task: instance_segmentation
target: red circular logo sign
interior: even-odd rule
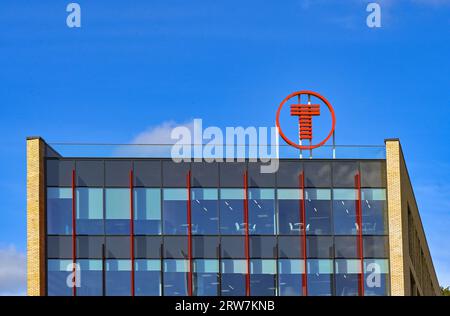
[[[336,120],[334,110],[328,100],[316,92],[305,90],[295,92],[287,96],[281,103],[278,108],[276,115],[276,125],[279,131],[279,133],[286,143],[301,150],[310,150],[324,145],[334,133]],[[320,104],[312,104],[309,97],[313,96],[322,101],[327,107],[330,112],[332,120],[332,125],[329,134],[320,142],[316,144],[304,145],[297,144],[289,139],[283,132],[279,122],[281,110],[286,102],[297,96],[299,101],[299,103],[291,105],[291,116],[298,116],[299,124],[299,140],[308,140],[312,141],[312,116],[320,116]],[[308,100],[307,104],[301,104],[300,100],[302,95],[308,96]]]

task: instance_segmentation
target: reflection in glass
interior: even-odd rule
[[[145,260],[141,259],[139,260],[135,260],[135,296],[161,296],[161,260]]]
[[[278,227],[280,235],[297,235],[301,234],[303,228],[301,222],[300,215],[301,209],[301,199],[302,195],[301,190],[297,189],[278,189],[278,206],[279,210],[278,219],[279,220]]]
[[[279,296],[300,296],[303,294],[302,289],[302,275],[304,272],[304,260],[280,259],[278,261],[278,276]]]
[[[245,296],[246,292],[245,286],[246,282],[245,281],[247,270],[247,264],[246,260],[237,260],[225,259],[221,261],[222,266],[221,273],[222,271],[221,288],[221,294],[224,296]]]
[[[77,220],[76,226],[77,234],[104,234],[103,219],[103,189],[99,188],[76,188],[76,198]]]
[[[199,260],[201,259],[193,261],[193,279],[194,295],[199,296],[217,296],[219,293],[219,260]]]
[[[72,260],[49,259],[47,262],[47,270],[48,274],[47,276],[48,280],[47,289],[49,296],[71,296],[73,292],[73,288],[67,286],[67,280],[72,272]]]
[[[275,228],[275,194],[273,189],[249,189],[248,192],[249,218],[249,233],[257,235],[273,235],[276,233]]]
[[[243,213],[244,211],[243,207],[244,203],[244,189],[220,189],[220,230],[223,235],[241,235],[245,234],[245,229]]]
[[[72,234],[72,192],[71,188],[47,188],[47,233],[50,234],[67,235]]]
[[[186,189],[163,189],[163,226],[164,234],[173,235],[187,235],[187,202],[188,198]]]
[[[386,225],[387,218],[386,189],[361,189],[362,205],[362,228],[363,234],[370,235],[378,235],[387,234],[387,223]]]
[[[152,188],[136,188],[134,191],[134,233],[140,235],[157,235],[161,234],[161,193],[160,189]]]
[[[110,259],[106,261],[106,270],[105,274],[106,296],[126,296],[131,295],[131,260],[122,260]]]
[[[252,296],[275,296],[277,288],[276,283],[276,260],[270,259],[252,259],[250,262],[251,271],[250,280],[250,292]]]
[[[365,288],[364,292],[365,296],[384,296],[388,295],[389,291],[389,274],[388,259],[364,259],[364,283]]]
[[[358,280],[361,269],[360,266],[360,260],[352,259],[336,259],[335,262],[335,278],[336,296],[358,296]]]
[[[356,235],[358,231],[358,226],[356,218],[356,210],[357,190],[353,189],[333,189],[333,208],[334,230],[334,235]]]
[[[331,296],[332,294],[333,265],[332,260],[324,259],[307,259],[307,267],[308,273],[307,277],[308,291],[308,295],[313,296]]]
[[[123,189],[110,188],[105,190],[106,212],[106,221],[105,226],[106,234],[130,234],[130,190],[122,188]]]
[[[305,192],[306,216],[306,233],[312,235],[328,235],[332,233],[331,226],[331,191],[328,189],[306,189]]]
[[[166,259],[164,262],[164,296],[184,296],[188,295],[188,260]]]
[[[218,223],[219,219],[218,208],[218,193],[217,189],[192,189],[191,192],[192,230],[192,234],[207,235],[217,235],[219,230]]]
[[[103,282],[102,281],[103,277],[102,268],[102,260],[96,260],[80,259],[76,261],[79,266],[80,272],[80,286],[77,290],[77,296],[101,296],[103,293],[102,286]]]

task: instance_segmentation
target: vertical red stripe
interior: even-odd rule
[[[134,205],[133,184],[133,170],[130,170],[129,177],[130,199],[130,248],[131,270],[131,296],[135,296],[135,266],[134,245]]]
[[[249,228],[248,195],[248,174],[246,170],[244,173],[244,216],[245,238],[245,254],[247,263],[246,284],[246,296],[250,296],[250,265],[249,232]]]
[[[188,265],[189,263],[188,272],[188,295],[191,296],[193,295],[193,280],[192,273],[193,275],[192,253],[192,225],[191,202],[191,172],[189,169],[187,176],[187,191],[188,195],[187,208],[187,213],[188,235],[188,261],[189,259]]]
[[[75,171],[73,168],[72,173],[72,248],[73,270],[73,296],[77,296],[76,281],[76,272],[77,274],[76,267],[76,192]]]
[[[357,193],[356,208],[356,217],[358,228],[357,247],[358,247],[357,251],[360,262],[360,272],[358,276],[358,292],[359,296],[364,296],[364,272],[363,253],[363,249],[362,226],[362,216],[361,193],[361,184],[360,175],[359,173],[355,175],[355,185]]]
[[[300,217],[302,226],[301,237],[302,247],[303,263],[303,268],[304,272],[302,275],[302,287],[303,295],[306,296],[308,295],[307,278],[307,261],[306,228],[306,218],[305,211],[306,207],[305,202],[305,192],[304,177],[304,173],[302,172],[299,177],[299,184],[301,192],[300,211]]]

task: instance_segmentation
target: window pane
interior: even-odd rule
[[[279,236],[278,239],[278,243],[279,257],[282,258],[302,258],[303,256],[303,242],[302,237],[298,236]]]
[[[85,259],[101,259],[103,256],[104,236],[77,236],[76,243],[77,241],[77,257]]]
[[[335,276],[336,296],[358,296],[358,278],[361,270],[360,265],[360,260],[345,260],[341,259],[335,261]]]
[[[355,236],[337,236],[339,237],[335,237],[335,257],[342,258],[356,258],[358,257],[357,252],[358,247],[357,246],[357,237]]]
[[[127,235],[130,234],[130,189],[113,189],[109,188],[105,190],[106,212],[106,217],[105,228],[106,234],[123,234]]]
[[[387,212],[386,193],[386,189],[361,189],[362,203],[362,222],[363,234],[370,235],[380,235],[387,234]]]
[[[218,207],[218,189],[191,189],[191,206],[192,234],[207,235],[217,235],[219,230],[219,226],[218,224],[219,220]]]
[[[73,257],[72,250],[72,236],[47,236],[47,258],[64,259],[70,259]]]
[[[363,239],[363,247],[364,257],[369,258],[387,258],[388,256],[388,241],[387,237],[381,236],[364,236]]]
[[[236,259],[245,258],[245,240],[243,236],[222,236],[221,239],[221,257],[224,258],[231,258]]]
[[[268,260],[252,259],[250,262],[251,271],[250,282],[250,294],[253,296],[276,296],[276,260]]]
[[[250,258],[276,258],[277,254],[277,241],[276,237],[268,236],[250,236]]]
[[[318,259],[309,259],[307,261],[308,277],[307,275],[308,289],[308,295],[313,296],[332,296],[332,290],[333,268],[332,260]]]
[[[131,161],[125,161],[121,160],[117,161],[111,161],[105,160],[105,186],[112,187],[130,187],[130,181]]]
[[[162,237],[158,236],[134,236],[135,244],[135,254],[136,258],[161,258]]]
[[[256,235],[273,235],[276,233],[275,228],[275,212],[274,189],[248,189],[249,198],[248,202],[249,208],[249,233]]]
[[[106,296],[126,296],[131,295],[131,260],[106,260],[106,271],[105,275],[106,281]]]
[[[47,234],[67,235],[72,234],[72,188],[47,188]]]
[[[161,291],[162,287],[161,282],[161,260],[135,260],[135,296],[158,296],[162,295]]]
[[[324,236],[307,236],[306,243],[307,241],[307,254],[308,258],[333,258],[333,241],[332,237]]]
[[[331,167],[330,163],[318,162],[304,162],[305,182],[305,187],[310,188],[331,187]]]
[[[77,296],[101,296],[103,293],[103,284],[102,277],[103,279],[102,266],[102,260],[93,260],[81,259],[76,262],[79,264],[80,272],[80,286],[77,290]]]
[[[242,188],[244,184],[244,173],[246,169],[246,163],[236,162],[225,162],[219,163],[220,177],[219,175],[220,181],[220,187],[229,187]]]
[[[221,271],[222,275],[221,284],[221,294],[224,296],[245,296],[246,292],[245,286],[246,282],[245,281],[247,270],[247,260],[221,260]]]
[[[364,262],[365,291],[364,292],[365,296],[384,296],[388,295],[389,291],[389,274],[388,259],[365,259]]]
[[[353,189],[333,189],[333,208],[334,230],[334,235],[356,235],[358,231],[358,226],[356,218],[356,208],[357,190]]]
[[[219,293],[219,260],[194,260],[193,265],[193,285],[194,295],[199,296],[217,296]]]
[[[99,188],[76,188],[76,198],[77,220],[77,234],[104,234],[103,219],[103,189]]]
[[[186,177],[188,174],[190,167],[190,163],[185,163],[183,162],[177,163],[171,160],[169,161],[163,161],[163,187],[186,187],[187,183]]]
[[[306,219],[306,233],[312,235],[328,235],[332,233],[331,224],[331,191],[328,189],[305,189]]]
[[[164,234],[171,235],[187,235],[187,189],[163,189],[163,223]]]
[[[192,236],[193,258],[219,258],[219,237],[215,236]]]
[[[279,235],[297,235],[301,234],[302,228],[300,217],[301,207],[301,199],[302,195],[301,190],[297,189],[277,189],[278,197],[278,202],[279,212],[278,217]]]
[[[192,187],[218,187],[219,182],[218,180],[219,176],[219,172],[218,163],[214,162],[207,163],[203,162],[199,163],[195,162],[191,164],[192,180]]]
[[[187,296],[188,292],[188,274],[187,276],[188,268],[188,260],[164,260],[164,296]]]
[[[136,188],[134,191],[134,233],[138,235],[156,235],[161,234],[161,190],[154,188],[149,189],[147,188]]]
[[[380,188],[386,186],[386,169],[385,162],[381,161],[374,161],[370,162],[360,162],[361,176],[361,186],[364,188]]]
[[[248,183],[249,187],[268,187],[273,188],[275,185],[275,173],[261,173],[261,166],[264,165],[268,165],[267,163],[255,162],[249,162],[248,165]]]
[[[67,285],[67,280],[72,272],[72,260],[63,260],[51,259],[47,261],[48,282],[47,286],[48,296],[71,296],[73,292],[73,288]]]
[[[220,226],[221,234],[226,235],[243,235],[245,231],[243,216],[244,194],[244,189],[220,189]]]
[[[74,169],[74,161],[57,160],[53,159],[48,159],[46,165],[46,184],[49,186],[65,186],[72,187],[72,172]]]
[[[283,187],[300,188],[300,179],[299,177],[302,171],[302,164],[297,161],[279,161],[279,168],[276,174],[277,180],[277,187]]]
[[[333,168],[333,187],[351,188],[355,188],[355,177],[358,171],[358,164],[355,162],[333,162],[332,166]]]
[[[130,258],[131,254],[130,245],[130,237],[128,236],[107,236],[106,239],[106,256],[107,258],[116,259],[126,259]]]
[[[164,258],[171,258],[178,259],[188,258],[188,238],[185,236],[166,236],[165,235],[163,244],[164,250]]]
[[[134,161],[134,174],[135,180],[134,185],[140,187],[160,187],[162,183],[161,176],[162,176],[161,167],[161,161]]]
[[[278,264],[279,276],[278,274],[279,294],[281,296],[300,296],[303,294],[302,289],[302,275],[304,272],[304,260],[297,260],[279,259]]]
[[[93,187],[95,186],[100,187],[104,185],[104,161],[100,160],[84,161],[76,161],[76,187],[86,187],[90,186]]]

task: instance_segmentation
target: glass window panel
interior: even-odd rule
[[[222,236],[221,239],[221,257],[224,258],[231,258],[236,259],[245,258],[245,240],[243,236]]]
[[[112,259],[106,261],[105,284],[107,296],[127,296],[131,295],[131,260],[110,260]]]
[[[353,189],[333,189],[333,209],[334,231],[334,235],[356,235],[358,231],[358,226],[356,218],[356,208],[357,190]]]
[[[250,292],[252,296],[275,296],[277,288],[276,281],[276,260],[264,259],[263,260],[257,259],[251,259],[250,264]]]
[[[162,296],[161,271],[161,260],[145,260],[139,259],[135,261],[135,296]]]
[[[246,163],[236,162],[225,162],[219,163],[220,177],[219,175],[220,181],[220,187],[233,187],[242,188],[244,184],[244,173],[246,169]]]
[[[358,240],[356,236],[339,236],[335,237],[335,257],[340,258],[356,258],[358,257],[357,252],[358,247],[357,246],[357,240]]]
[[[360,260],[346,260],[340,259],[335,261],[335,278],[336,296],[358,296],[358,280],[361,269],[361,265]]]
[[[219,181],[219,172],[218,163],[214,162],[204,163],[206,162],[195,162],[191,164],[192,180],[192,187],[218,187]]]
[[[77,296],[101,296],[103,293],[103,275],[102,260],[98,260],[79,259],[77,262],[79,266],[80,272],[80,287],[78,287],[76,292]]]
[[[277,254],[277,241],[276,237],[268,236],[250,236],[250,258],[276,258]]]
[[[215,236],[192,236],[193,258],[219,258],[219,237]]]
[[[224,296],[245,296],[246,292],[245,284],[246,284],[245,280],[247,272],[247,260],[229,260],[225,259],[221,261],[221,274],[221,294]]]
[[[188,260],[169,260],[165,259],[164,262],[164,296],[187,296],[188,292]]]
[[[276,232],[275,227],[275,203],[274,196],[275,194],[273,189],[248,189],[249,221],[249,234],[260,235],[274,235]]]
[[[48,159],[46,165],[46,183],[48,186],[52,186],[56,187],[61,186],[65,186],[72,187],[72,172],[75,166],[74,161],[59,160],[53,159]]]
[[[121,160],[117,161],[111,161],[105,160],[105,186],[110,187],[130,187],[130,173],[132,165],[130,161],[125,161]]]
[[[161,190],[154,188],[134,188],[134,233],[137,235],[156,235],[161,234]]]
[[[331,190],[327,189],[305,189],[305,203],[306,211],[305,209],[306,223],[306,233],[310,235],[328,235],[332,234],[331,221]]]
[[[103,189],[99,188],[76,188],[76,198],[77,220],[77,234],[104,234],[103,207]]]
[[[387,258],[388,256],[388,241],[387,237],[383,236],[364,236],[363,239],[363,247],[364,257],[369,258]]]
[[[104,184],[104,161],[100,160],[95,160],[85,161],[78,160],[76,163],[76,187],[102,187]]]
[[[364,259],[364,268],[365,288],[364,292],[365,296],[385,296],[389,294],[389,274],[388,259]]]
[[[358,172],[358,163],[354,162],[333,162],[332,166],[333,170],[333,187],[351,188],[355,188],[355,177]]]
[[[249,162],[248,165],[248,186],[251,187],[268,187],[273,188],[275,185],[275,173],[261,173],[261,166],[264,165],[268,165],[267,163],[253,162]]]
[[[87,259],[101,259],[103,256],[104,236],[77,236],[76,243],[77,241],[77,257]]]
[[[161,161],[157,160],[158,161],[134,161],[134,185],[138,187],[157,187],[159,188],[162,184],[161,175],[162,177],[161,168]]]
[[[73,257],[72,250],[72,236],[47,236],[47,258],[64,259],[70,259]]]
[[[191,189],[191,208],[192,234],[207,235],[217,235],[219,231],[218,197],[218,189]]]
[[[386,193],[386,189],[361,189],[362,205],[362,226],[363,234],[368,235],[380,235],[387,234],[387,212]]]
[[[163,161],[163,187],[186,187],[187,183],[186,177],[190,169],[190,163],[185,163],[183,162],[177,163],[171,160],[167,161]]]
[[[226,235],[241,235],[245,234],[245,230],[244,219],[243,215],[244,211],[243,207],[244,203],[244,189],[220,189],[220,226],[221,234]]]
[[[162,237],[158,236],[134,236],[135,244],[135,254],[136,258],[160,258],[162,253],[161,254],[162,246]]]
[[[277,255],[281,258],[302,258],[303,256],[303,244],[302,237],[298,236],[279,236],[278,239],[278,248],[279,254]]]
[[[364,162],[364,161],[360,163],[361,175],[361,186],[364,188],[378,188],[386,186],[386,166],[384,161],[376,161]]]
[[[164,257],[167,258],[173,258],[177,259],[188,258],[188,238],[185,236],[166,236],[165,235],[163,244],[164,250]]]
[[[308,273],[307,277],[308,287],[308,295],[313,296],[332,296],[333,270],[333,265],[332,260],[318,259],[307,259],[307,267]]]
[[[300,175],[302,171],[302,163],[295,161],[279,161],[279,168],[276,174],[277,180],[277,187],[296,188],[300,188]]]
[[[163,223],[164,234],[169,235],[187,235],[187,189],[163,189]]]
[[[130,235],[130,189],[126,188],[109,188],[105,190],[106,215],[105,228],[106,234]]]
[[[130,237],[128,236],[107,236],[106,239],[106,257],[108,258],[121,259],[126,259],[130,258],[131,253],[130,252]]]
[[[68,286],[68,278],[70,278],[72,271],[72,260],[67,260],[49,259],[47,262],[47,290],[49,296],[73,296],[73,288]]]
[[[202,260],[198,259],[193,261],[193,285],[194,295],[199,296],[218,296],[219,292],[219,260]]]
[[[72,234],[72,188],[47,188],[47,234],[67,235]]]
[[[286,259],[278,259],[278,276],[279,296],[299,296],[303,295],[302,288],[302,275],[304,272],[304,260],[296,259],[298,260]]]
[[[307,254],[308,258],[333,258],[333,241],[332,237],[326,236],[307,236],[306,243],[307,241]]]
[[[331,187],[331,167],[330,163],[320,162],[305,162],[303,165],[305,176],[305,187],[312,188]]]
[[[299,235],[302,231],[302,227],[300,217],[302,192],[298,189],[277,189],[278,199],[278,209],[279,207],[278,217],[279,235]]]

